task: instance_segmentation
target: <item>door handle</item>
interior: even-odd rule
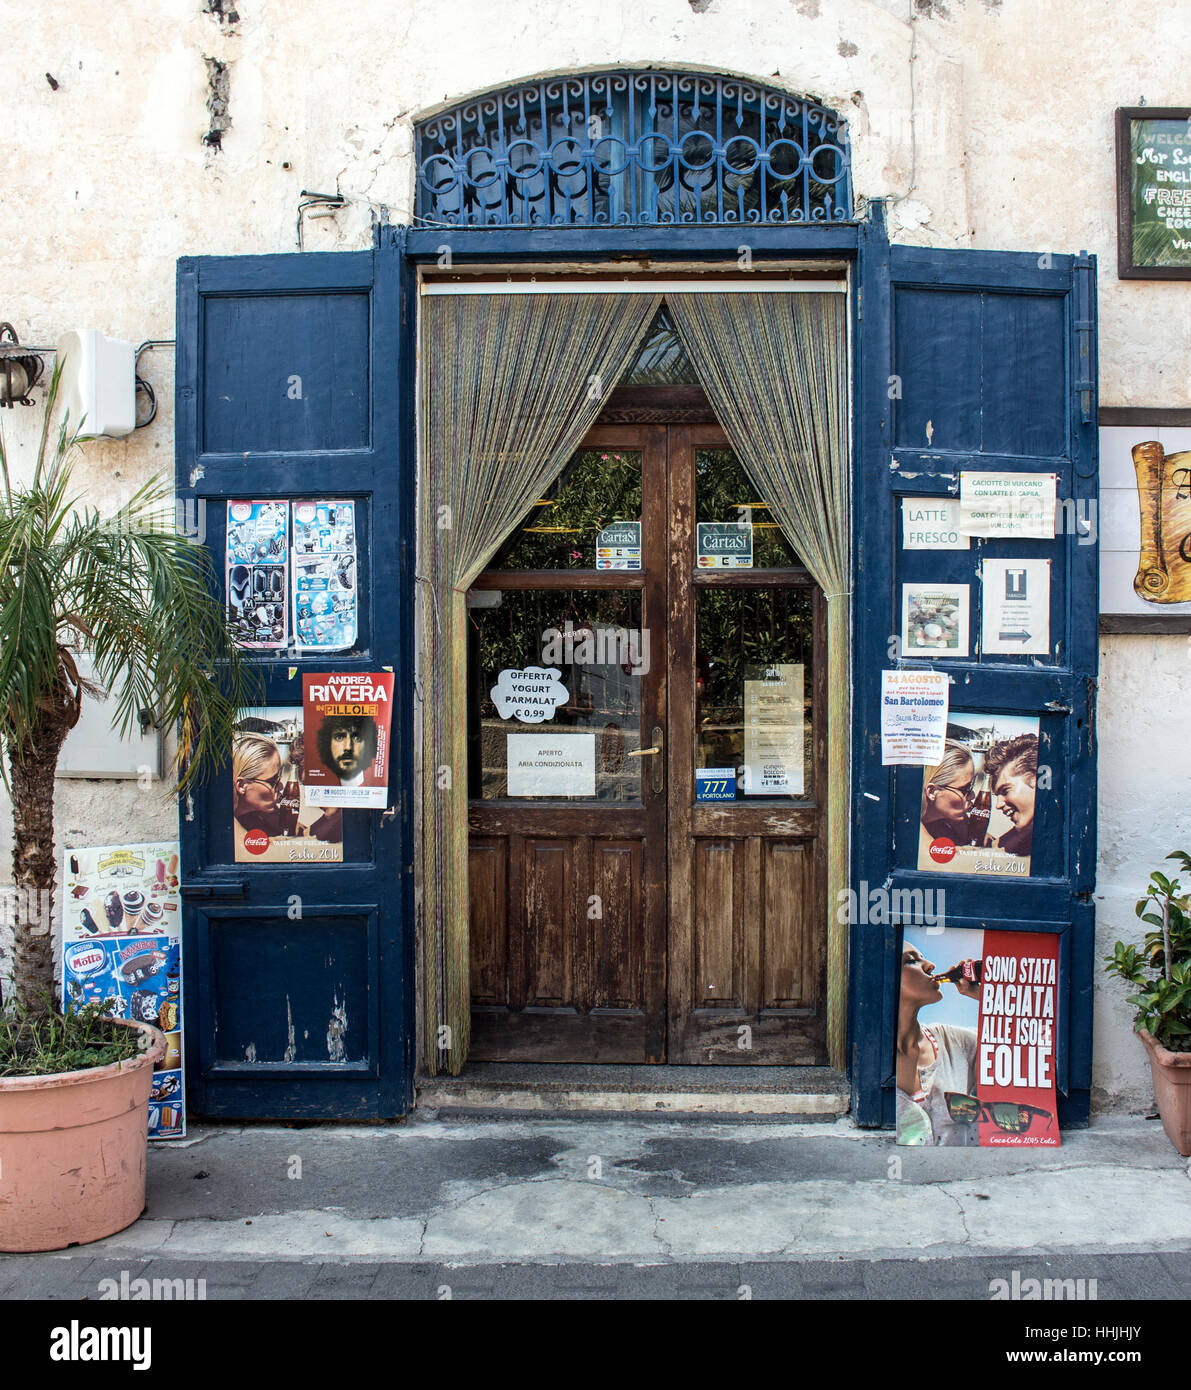
[[[659,726],[654,726],[651,731],[652,747],[631,751],[625,755],[630,758],[653,757],[664,753],[664,736],[663,729]],[[658,761],[652,764],[650,785],[652,791],[656,794],[662,792],[664,784],[664,758],[659,757]]]

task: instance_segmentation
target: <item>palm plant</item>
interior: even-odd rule
[[[106,517],[80,502],[71,478],[82,430],[63,418],[54,437],[51,428],[61,370],[60,364],[51,380],[30,484],[14,483],[0,436],[0,770],[13,806],[14,992],[17,1009],[34,1018],[50,1010],[53,991],[52,914],[56,863],[53,812],[55,773],[64,740],[78,720],[84,696],[110,691],[114,700],[113,726],[126,735],[144,708],[155,711],[160,725],[180,728],[173,770],[179,791],[186,791],[229,754],[235,711],[242,705],[259,703],[259,676],[236,647],[212,583],[212,558],[203,546],[175,531],[171,484],[158,476]],[[80,656],[90,658],[95,685],[80,672]]]

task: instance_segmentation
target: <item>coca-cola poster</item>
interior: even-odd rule
[[[337,808],[319,807],[310,802],[302,786],[302,770],[307,755],[303,727],[303,712],[300,705],[242,709],[234,726],[232,756],[234,861],[241,863],[281,863],[294,866],[343,862],[342,812]]]
[[[1039,788],[1039,718],[998,713],[971,713],[951,711],[948,716],[943,753],[939,762],[923,768],[918,870],[1023,878],[1031,874],[1036,796],[1051,794],[1047,786]]]
[[[1058,937],[1054,933],[950,928],[907,927],[904,931],[895,1047],[897,1144],[910,1146],[1058,1147],[1061,1143],[1056,1106]]]
[[[77,1007],[107,1000],[112,1015],[155,1026],[165,1034],[167,1050],[152,1075],[147,1130],[151,1139],[181,1138],[187,1133],[183,1079],[182,956],[178,841],[98,847],[69,847],[62,854],[62,993],[64,1005]]]
[[[392,670],[375,673],[304,673],[303,678],[303,705],[308,748],[303,767],[304,792],[310,804],[325,807],[342,806],[383,808],[387,805],[388,763],[394,679]]]

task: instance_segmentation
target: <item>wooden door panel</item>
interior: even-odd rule
[[[813,877],[810,861],[810,847],[805,841],[789,842],[763,842],[760,847],[762,856],[763,908],[760,926],[761,961],[759,1007],[763,1009],[783,1009],[814,1006],[816,990],[812,969],[808,968],[808,924],[811,920]]]
[[[572,870],[577,850],[576,840],[522,839],[522,877],[525,888],[524,917],[517,925],[523,945],[524,987],[519,993],[527,1007],[558,1008],[576,1002],[573,990],[577,948]]]
[[[470,960],[471,996],[476,1003],[491,1005],[506,1002],[508,987],[507,841],[495,838],[483,839],[472,837],[469,844]]]
[[[472,836],[472,961],[479,974],[473,990],[473,1057],[477,1060],[516,1060],[652,1062],[663,1061],[664,977],[652,962],[664,956],[664,924],[652,900],[658,890],[647,881],[648,846],[645,838],[511,836],[505,842]],[[507,844],[511,870],[505,875],[501,843]],[[509,943],[506,969],[500,967],[503,943]]]
[[[644,899],[642,876],[643,843],[624,840],[596,840],[591,842],[592,865],[591,892],[584,900],[589,927],[587,933],[594,987],[591,1006],[606,1009],[644,1008],[643,936],[642,931]]]
[[[696,840],[694,846],[694,942],[690,988],[694,1007],[744,1007],[743,962],[741,958],[743,915],[743,875],[740,860],[740,842]]]

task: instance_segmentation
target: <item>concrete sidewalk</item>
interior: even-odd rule
[[[148,1207],[144,1218],[120,1235],[57,1255],[0,1257],[0,1298],[60,1296],[125,1270],[175,1278],[207,1268],[226,1296],[315,1296],[432,1297],[443,1282],[525,1291],[475,1295],[536,1297],[594,1277],[606,1296],[673,1296],[659,1268],[687,1266],[682,1287],[714,1287],[727,1298],[741,1285],[797,1287],[848,1287],[856,1297],[905,1296],[906,1289],[987,1299],[990,1279],[1045,1269],[1050,1277],[1099,1278],[1099,1297],[1187,1297],[1191,1291],[1191,1164],[1173,1150],[1156,1120],[1107,1118],[1065,1136],[1062,1149],[897,1149],[890,1134],[859,1131],[846,1119],[825,1123],[622,1118],[440,1118],[427,1111],[390,1127],[197,1127],[185,1142],[151,1145]],[[558,1266],[582,1266],[559,1278]]]

